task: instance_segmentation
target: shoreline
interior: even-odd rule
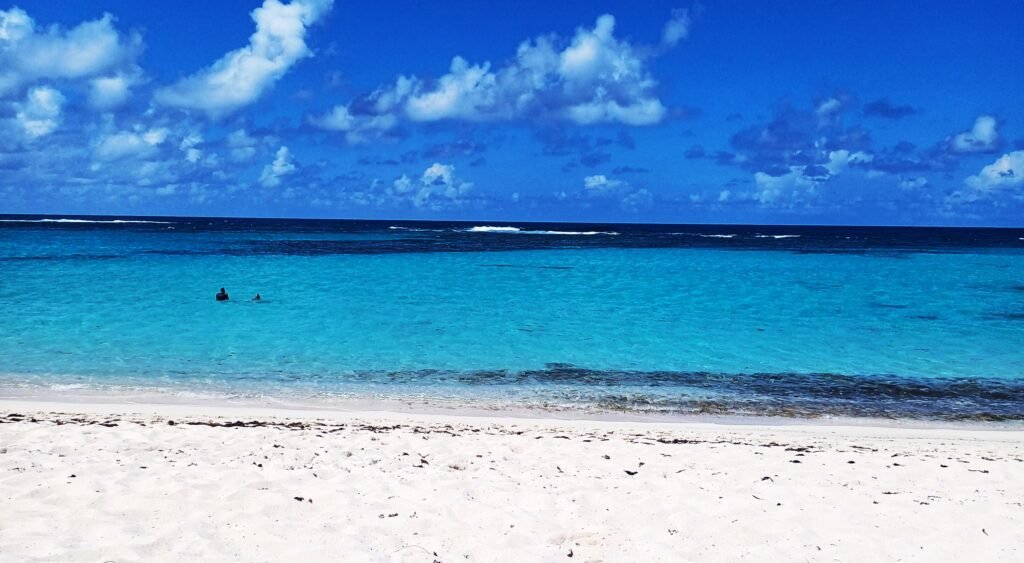
[[[408,372],[395,382],[374,379],[319,385],[310,385],[254,381],[211,381],[170,378],[101,378],[67,375],[0,374],[0,398],[78,402],[239,404],[300,409],[429,411],[434,412],[512,413],[516,416],[564,418],[604,418],[686,420],[694,417],[763,420],[855,420],[877,425],[911,422],[926,425],[997,424],[1012,427],[1024,425],[1024,380],[1017,378],[919,378],[892,376],[853,376],[834,374],[741,374],[719,377],[703,372],[651,372],[649,382],[640,384],[642,372],[598,371],[551,365],[545,369],[521,372],[524,381],[513,383],[508,371],[484,372],[451,373],[437,380],[432,372]],[[498,383],[489,379],[497,373]]]
[[[349,419],[361,417],[447,419],[484,422],[599,422],[674,426],[701,425],[774,428],[797,427],[983,431],[988,432],[1024,432],[1024,420],[958,420],[904,417],[841,416],[825,414],[816,416],[727,413],[671,413],[572,407],[549,407],[470,400],[460,401],[429,398],[323,398],[231,397],[198,394],[180,395],[162,392],[112,392],[108,390],[48,390],[44,393],[32,393],[20,388],[0,386],[0,411],[34,411],[153,415],[182,414],[218,417],[248,417]]]

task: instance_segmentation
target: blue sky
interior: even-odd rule
[[[84,0],[72,3],[28,2],[0,6],[0,213],[42,213],[659,222],[960,225],[1024,225],[1024,35],[1013,27],[1024,18],[1020,0],[972,3],[842,2],[546,2],[274,0],[170,3]]]

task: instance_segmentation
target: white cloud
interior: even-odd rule
[[[454,178],[454,171],[455,169],[453,165],[446,165],[438,163],[434,163],[425,170],[421,178],[421,183],[425,185],[451,185]]]
[[[611,179],[602,174],[588,176],[583,179],[584,188],[592,192],[604,192],[616,189],[625,186],[624,182],[620,180]]]
[[[752,193],[740,193],[722,192],[719,202],[755,200],[765,206],[796,203],[816,195],[818,186],[826,185],[833,179],[848,173],[857,165],[865,165],[874,161],[875,155],[868,152],[840,149],[830,151],[820,150],[816,156],[820,158],[821,164],[805,165],[790,165],[784,174],[770,174],[763,171],[755,171],[754,179],[756,190]],[[840,110],[841,102],[834,98],[829,98],[817,106],[816,115],[819,119],[832,119]],[[863,176],[870,178],[877,174],[876,170],[863,171]]]
[[[845,149],[841,149],[829,152],[828,156],[829,162],[824,165],[831,175],[838,175],[843,173],[851,164],[868,163],[874,160],[874,155],[861,151],[856,151],[852,152]]]
[[[841,115],[845,108],[843,101],[835,97],[831,97],[824,100],[817,105],[815,109],[815,114],[818,120],[819,127],[826,127],[835,124],[838,119]]]
[[[289,150],[286,146],[281,146],[277,152],[274,161],[264,167],[259,179],[259,183],[265,187],[275,187],[281,184],[281,177],[294,173],[297,168],[292,159]]]
[[[9,43],[16,43],[34,33],[34,23],[31,17],[25,11],[15,7],[8,11],[4,11],[0,10],[0,40]]]
[[[1003,189],[1024,186],[1024,150],[1007,153],[1003,155],[994,162],[986,166],[976,175],[971,176],[966,179],[967,186],[979,192],[987,193]]]
[[[237,162],[244,162],[250,160],[256,153],[257,140],[249,135],[244,129],[239,129],[228,134],[226,141],[229,151],[229,155],[232,161]]]
[[[89,103],[93,108],[100,110],[108,110],[116,108],[126,102],[130,96],[130,88],[136,81],[135,77],[124,74],[115,74],[117,75],[99,77],[90,80]]]
[[[648,210],[653,204],[654,199],[652,194],[646,189],[640,189],[625,196],[621,201],[620,206],[623,210],[636,213]]]
[[[337,106],[324,114],[309,118],[313,125],[330,130],[345,131],[350,141],[366,140],[395,127],[401,119],[419,122],[446,120],[485,121],[504,121],[542,117],[566,120],[579,124],[618,123],[637,126],[655,124],[663,119],[668,111],[656,95],[657,83],[647,68],[647,61],[654,51],[614,37],[615,18],[607,14],[599,17],[593,28],[579,28],[569,41],[553,36],[543,36],[520,43],[514,59],[500,67],[494,67],[488,62],[473,64],[459,56],[453,57],[447,73],[434,81],[401,76],[391,86],[377,90],[358,103]],[[676,14],[666,29],[676,43],[682,38],[681,26],[685,15]]]
[[[610,121],[636,126],[655,124],[661,120],[665,113],[665,108],[658,99],[643,100],[631,105],[624,106],[613,100],[596,100],[569,107],[566,112],[571,120],[582,125],[587,125]]]
[[[816,115],[820,117],[826,117],[831,116],[841,111],[842,107],[842,103],[835,97],[825,99],[816,106],[815,111]]]
[[[65,98],[60,92],[50,87],[44,86],[31,89],[27,94],[25,102],[18,104],[16,118],[27,136],[32,139],[47,135],[56,130],[60,123],[60,119]]]
[[[404,174],[393,181],[383,194],[383,199],[373,199],[378,202],[387,201],[410,204],[418,209],[438,210],[463,204],[466,196],[470,193],[474,185],[457,177],[455,166],[436,162],[423,171],[418,180]],[[378,187],[376,180],[373,187]],[[368,194],[361,194],[368,198]]]
[[[185,153],[185,160],[193,164],[198,162],[202,156],[202,151],[197,146],[202,143],[203,140],[200,134],[193,132],[183,138],[179,145],[179,149]]]
[[[672,16],[668,22],[664,25],[662,36],[662,45],[668,47],[674,46],[684,39],[688,38],[690,26],[692,22],[688,10],[682,9],[677,9],[672,11]]]
[[[298,61],[312,54],[305,42],[306,29],[332,8],[333,0],[294,0],[286,5],[277,0],[265,0],[262,6],[252,11],[251,16],[256,24],[256,30],[247,46],[228,53],[209,67],[170,86],[157,91],[154,98],[157,102],[169,106],[203,111],[213,118],[219,118],[253,102],[279,79]]]
[[[449,73],[441,77],[433,89],[413,95],[407,101],[405,107],[407,116],[414,121],[435,121],[443,119],[464,119],[473,120],[484,119],[488,107],[495,105],[500,92],[497,88],[497,76],[489,72],[490,64],[471,65],[462,58],[457,56],[452,60]]]
[[[412,181],[407,175],[403,174],[402,176],[393,181],[393,187],[396,193],[400,194],[404,194],[408,193],[412,191],[414,186]]]
[[[395,127],[398,123],[398,119],[394,114],[388,113],[354,116],[349,110],[347,106],[337,106],[324,115],[310,118],[310,123],[322,129],[336,131],[342,131],[346,133],[346,140],[351,143],[359,143],[374,139],[383,133]]]
[[[982,115],[977,118],[971,130],[956,135],[948,140],[950,150],[959,153],[977,153],[992,152],[998,150],[1001,141],[998,131],[998,123],[995,117],[988,115]]]
[[[38,79],[80,79],[102,75],[130,64],[141,50],[141,40],[137,34],[122,37],[113,26],[114,17],[108,13],[96,20],[84,22],[68,30],[56,25],[37,30],[34,20],[22,9],[13,8],[6,11],[0,10],[0,97]]]
[[[755,172],[754,177],[756,185],[759,191],[755,194],[755,198],[763,204],[773,204],[785,199],[795,198],[804,193],[812,193],[816,186],[816,181],[804,175],[804,166],[792,166],[789,172],[779,176],[773,176],[763,172]]]
[[[167,139],[169,132],[166,128],[152,128],[147,130],[125,131],[115,133],[103,137],[96,149],[95,156],[102,161],[112,161],[127,158],[145,158],[155,155],[158,147]]]

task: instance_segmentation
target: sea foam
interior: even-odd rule
[[[547,230],[524,230],[516,227],[504,226],[474,226],[464,232],[481,233],[516,234],[544,235],[584,236],[601,235],[607,235],[612,236],[619,235],[619,232],[609,231],[569,231]]]
[[[0,219],[0,222],[13,223],[82,223],[105,224],[173,224],[173,222],[165,221],[139,220],[95,220],[73,219],[62,218],[58,219]]]

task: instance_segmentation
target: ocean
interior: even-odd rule
[[[477,405],[629,412],[857,416],[959,420],[1024,420],[1024,229],[422,222],[0,215],[0,394],[73,390],[325,402],[365,398]],[[231,296],[225,303],[213,298],[222,286]]]

